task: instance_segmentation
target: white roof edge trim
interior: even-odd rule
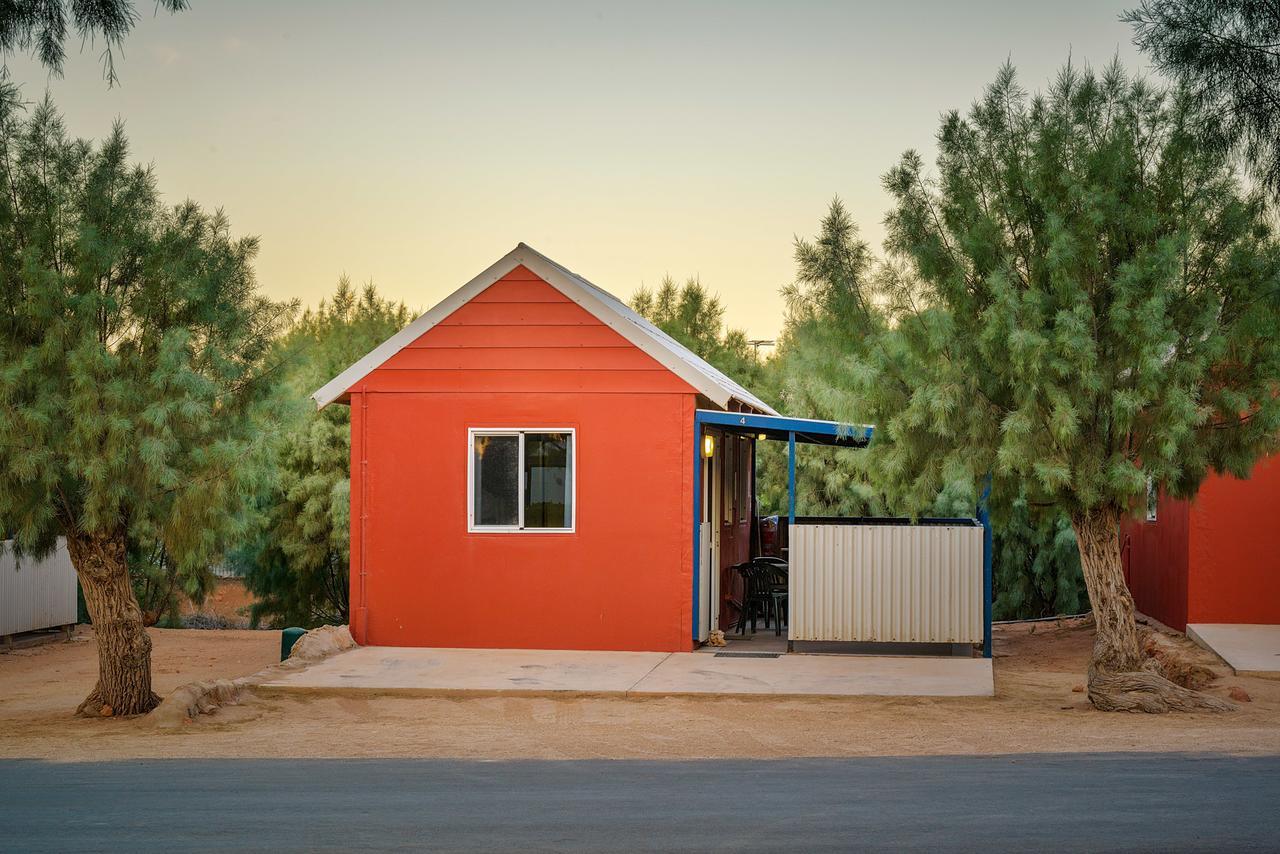
[[[319,410],[335,401],[366,376],[438,323],[517,266],[519,262],[512,263],[510,259],[520,250],[516,248],[399,331],[369,352],[311,395]]]
[[[727,409],[730,402],[735,400],[769,414],[779,414],[760,399],[654,326],[616,297],[525,245],[521,245],[529,254],[523,262],[526,267],[654,359],[717,405]]]
[[[312,395],[319,409],[336,400],[383,363],[516,267],[523,265],[680,378],[719,407],[727,409],[734,400],[770,415],[779,415],[767,404],[641,317],[614,296],[563,267],[523,243],[348,368]]]

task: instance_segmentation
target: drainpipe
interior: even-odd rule
[[[992,479],[989,472],[983,479],[983,485],[978,507],[978,517],[983,529],[983,617],[984,623],[983,658],[992,658],[992,593],[993,589],[992,566],[993,538],[989,507]]]
[[[367,502],[368,460],[367,426],[368,422],[368,391],[360,393],[361,406],[360,443],[361,452],[360,467],[360,520],[359,607],[358,611],[360,628],[358,642],[364,644],[367,639],[367,563],[366,559],[368,547],[367,534],[368,506]]]

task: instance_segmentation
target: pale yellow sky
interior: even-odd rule
[[[227,211],[237,232],[261,237],[258,277],[266,293],[313,303],[330,292],[342,272],[418,309],[428,308],[522,240],[625,299],[640,285],[697,274],[728,306],[727,320],[753,336],[774,337],[782,321],[778,288],[792,278],[792,236],[812,234],[832,195],[840,194],[868,238],[878,247],[888,200],[879,179],[907,147],[931,153],[940,113],[971,104],[1007,57],[1016,64],[1027,89],[1040,89],[1068,57],[1100,67],[1117,53],[1131,69],[1146,70],[1117,17],[1131,2],[1077,2],[719,3],[276,3],[194,0],[190,12],[153,17],[150,0],[139,0],[142,21],[116,59],[121,86],[106,88],[95,48],[72,44],[64,78],[52,79],[27,59],[9,59],[10,75],[33,101],[49,88],[74,134],[100,138],[116,117],[124,118],[136,160],[155,163],[161,188],[172,203],[186,197]]]

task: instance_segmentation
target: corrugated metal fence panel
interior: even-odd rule
[[[983,641],[983,528],[971,526],[860,525],[797,524],[790,532],[790,636],[793,640],[964,643]]]
[[[56,550],[48,557],[38,561],[26,557],[19,563],[6,544],[0,558],[0,636],[75,623],[77,619],[77,589],[76,574],[69,557],[64,540],[59,539]]]

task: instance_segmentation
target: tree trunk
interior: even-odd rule
[[[68,551],[81,583],[87,609],[93,625],[99,655],[99,673],[97,685],[77,709],[77,714],[86,716],[143,714],[155,707],[161,699],[151,689],[151,640],[143,625],[142,614],[131,584],[128,570],[124,533],[108,535],[74,533],[67,536]]]
[[[1124,579],[1119,544],[1120,511],[1113,508],[1097,508],[1074,516],[1072,522],[1077,537],[1083,573],[1096,625],[1095,643],[1088,673],[1089,698],[1096,708],[1105,711],[1227,710],[1234,707],[1223,700],[1181,687],[1160,675],[1158,662],[1144,656],[1140,645],[1133,600]]]

